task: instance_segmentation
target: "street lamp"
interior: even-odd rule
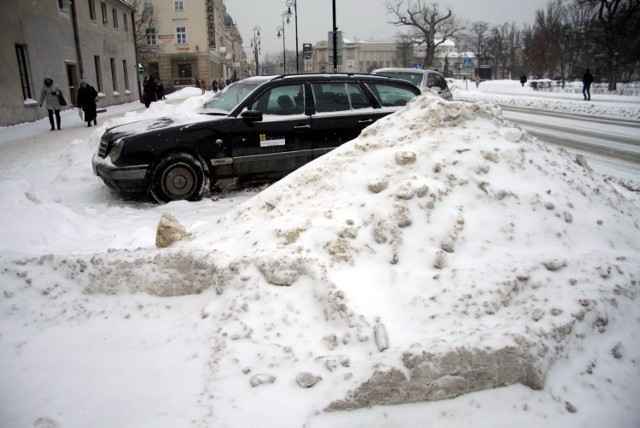
[[[285,38],[285,34],[284,25],[276,27],[278,31],[277,36],[278,38],[282,37],[283,41],[283,74],[286,74],[286,57]]]
[[[280,37],[282,32],[283,44],[283,74],[286,74],[286,54],[285,33],[285,16],[287,17],[287,21],[286,22],[289,23],[289,17],[288,13],[290,13],[289,9],[288,11],[284,11],[281,15],[282,19],[282,26],[278,26],[278,32],[277,37],[279,38]]]
[[[299,74],[299,61],[298,38],[298,30],[297,7],[297,0],[287,0],[286,4],[287,6],[287,11],[286,13],[289,18],[292,14],[291,7],[295,8],[293,13],[295,18],[295,33],[296,55],[296,73]]]
[[[254,34],[252,39],[251,46],[253,49],[254,57],[256,65],[256,75],[259,75],[259,64],[260,42],[260,28],[259,26],[255,26],[253,30]]]

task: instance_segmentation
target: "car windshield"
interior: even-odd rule
[[[224,90],[219,92],[210,100],[203,105],[203,113],[218,114],[228,114],[250,94],[254,90],[263,82],[261,81],[255,81],[251,82],[247,81],[236,82],[230,85]]]

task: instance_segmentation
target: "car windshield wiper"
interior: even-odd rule
[[[200,111],[201,114],[211,115],[220,116],[226,116],[230,113],[229,112],[219,111],[211,111],[203,110],[205,111]]]

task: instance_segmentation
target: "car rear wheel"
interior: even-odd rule
[[[206,182],[204,172],[200,162],[190,155],[186,153],[177,153],[165,157],[160,160],[154,168],[151,176],[150,191],[153,198],[160,203],[168,202],[178,200],[196,201],[201,199],[204,191]]]

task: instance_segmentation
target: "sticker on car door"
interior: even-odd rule
[[[286,144],[286,139],[280,136],[276,137],[270,137],[265,134],[261,134],[259,135],[260,143],[260,147],[264,147],[283,146]]]

